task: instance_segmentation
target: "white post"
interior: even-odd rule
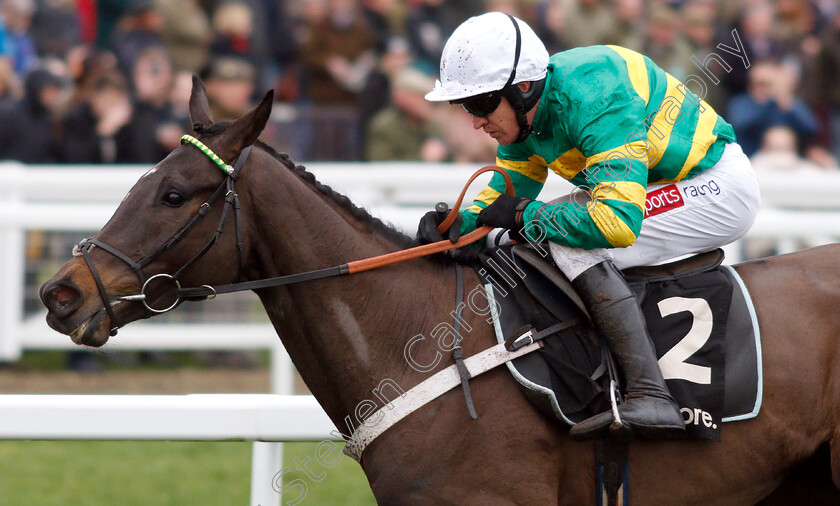
[[[270,370],[271,392],[276,394],[293,395],[294,368],[290,358],[281,341],[278,337],[270,351],[271,355],[270,360]]]
[[[250,506],[281,506],[281,496],[279,492],[282,482],[279,475],[277,479],[278,483],[274,484],[274,476],[280,472],[282,465],[283,443],[253,441],[252,446],[252,458],[251,489]]]
[[[21,226],[12,225],[8,227],[0,227],[0,361],[17,361],[21,356],[20,329],[23,319],[23,311],[25,258],[24,253],[25,244],[24,237],[25,232]],[[15,204],[21,201],[19,194],[2,192],[0,196],[0,200],[6,203]]]
[[[278,475],[283,465],[283,443],[255,441],[252,446],[251,506],[280,506],[282,497],[279,492],[282,487],[282,475]],[[275,394],[289,395],[293,394],[293,366],[289,356],[279,338],[271,349],[270,366],[271,391]]]

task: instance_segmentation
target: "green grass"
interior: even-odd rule
[[[248,505],[250,494],[251,444],[246,442],[204,443],[200,442],[72,441],[0,441],[0,506],[69,506],[152,505],[156,506],[223,505]],[[346,456],[336,467],[325,469],[316,461],[315,443],[287,443],[284,447],[284,465],[293,470],[282,476],[287,484],[297,479],[306,481],[308,490],[301,505],[366,505],[375,503],[360,467]],[[309,457],[308,469],[315,477],[325,474],[320,482],[314,481],[296,468],[293,457],[302,461]],[[299,487],[290,491],[297,495],[302,491]]]
[[[289,443],[284,446],[284,465],[289,468],[290,472],[283,474],[284,484],[291,484],[294,479],[305,480],[308,490],[304,499],[300,504],[304,506],[313,505],[336,505],[359,506],[376,504],[366,478],[359,465],[349,457],[344,456],[340,463],[332,468],[325,468],[318,463],[315,449],[317,443]],[[323,474],[322,481],[316,482],[306,476],[305,472],[296,470],[295,457],[302,463],[308,457],[307,468],[312,476],[319,477]],[[300,492],[300,488],[296,487],[288,492],[293,495],[285,500],[292,500]],[[337,454],[324,455],[324,460],[331,460],[336,458]],[[339,448],[344,445],[336,443]]]

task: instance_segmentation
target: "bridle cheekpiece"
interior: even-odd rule
[[[141,302],[150,313],[162,313],[173,309],[182,300],[179,295],[181,291],[180,280],[186,270],[207,253],[211,247],[218,243],[225,223],[232,208],[234,217],[238,266],[236,281],[240,280],[242,274],[243,252],[239,212],[240,208],[239,200],[234,188],[234,183],[244,167],[252,146],[247,146],[243,148],[232,166],[225,163],[220,157],[201,141],[189,134],[181,137],[181,144],[191,144],[207,156],[225,175],[225,179],[212,195],[200,206],[196,214],[168,240],[150,254],[140,260],[135,261],[117,249],[95,238],[86,238],[73,248],[73,255],[83,257],[93,277],[111,325],[111,336],[116,335],[118,328],[122,326],[117,320],[112,308],[111,300],[90,255],[92,248],[98,247],[126,263],[137,276],[141,287],[141,293],[117,297],[115,301]],[[209,241],[196,255],[173,274],[160,273],[147,278],[141,270],[160,255],[176,244],[210,211],[213,204],[221,195],[225,196],[223,210],[214,235]],[[151,280],[161,278],[171,280],[176,290],[175,301],[165,308],[157,308],[150,305],[147,290]],[[213,291],[213,287],[204,285],[201,287]],[[213,294],[204,296],[212,298]]]

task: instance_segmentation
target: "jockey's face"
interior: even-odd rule
[[[472,116],[473,127],[477,130],[481,129],[501,145],[507,145],[515,142],[519,134],[519,126],[516,119],[516,115],[510,103],[506,98],[503,97],[498,107],[489,116],[481,117]],[[539,102],[525,115],[530,125],[532,124]],[[527,91],[530,87],[530,81],[517,84],[523,91]]]
[[[519,128],[516,118],[515,113],[507,99],[503,98],[495,111],[488,116],[482,117],[472,117],[473,126],[476,130],[481,129],[501,145],[508,145],[515,141],[518,136]]]

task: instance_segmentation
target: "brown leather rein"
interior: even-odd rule
[[[198,287],[176,288],[176,302],[182,300],[201,300],[218,294],[280,286],[329,277],[354,274],[413,259],[469,245],[486,236],[494,227],[485,226],[463,236],[455,243],[445,240],[377,256],[350,262],[340,265],[323,269],[265,279],[214,286],[205,285]],[[463,188],[455,204],[444,221],[438,226],[438,231],[443,233],[454,223],[467,190],[472,183],[479,175],[492,171],[501,174],[505,181],[505,192],[513,197],[514,191],[511,178],[503,169],[492,165],[481,168],[472,175]],[[123,300],[138,300],[135,298],[127,297]]]
[[[467,234],[454,244],[446,240],[323,269],[277,277],[239,283],[243,265],[243,243],[241,235],[239,213],[239,201],[234,184],[244,169],[252,146],[245,147],[231,166],[227,164],[198,139],[185,134],[182,138],[182,144],[190,143],[200,150],[225,174],[225,179],[211,196],[189,220],[172,237],[146,257],[136,261],[116,248],[95,238],[84,239],[74,249],[74,256],[82,256],[93,277],[106,312],[111,322],[111,335],[115,335],[122,324],[117,318],[112,306],[120,302],[138,302],[143,304],[149,313],[164,313],[174,308],[183,300],[201,300],[214,297],[218,294],[280,286],[329,277],[359,273],[400,262],[465,246],[485,237],[493,228],[486,226]],[[235,283],[216,286],[207,285],[183,288],[180,283],[181,276],[219,242],[225,223],[231,214],[234,218],[238,267]],[[215,233],[200,251],[173,274],[160,273],[147,277],[142,270],[161,254],[177,244],[211,210],[211,205],[224,194],[224,205]],[[139,293],[111,298],[107,291],[90,254],[93,247],[98,247],[127,264],[138,278],[141,288]],[[464,187],[455,206],[437,229],[442,233],[447,230],[455,220],[467,189],[477,176],[488,171],[498,172],[505,178],[505,192],[513,196],[513,183],[505,171],[495,166],[486,166],[475,172]],[[153,280],[167,280],[175,287],[175,299],[169,306],[160,308],[153,307],[146,292]]]

